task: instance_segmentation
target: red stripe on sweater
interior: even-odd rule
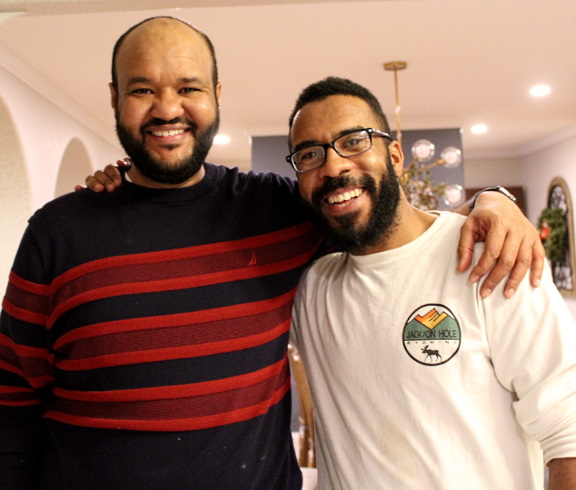
[[[25,376],[27,380],[31,387],[36,389],[41,388],[45,386],[54,382],[53,376],[48,374],[44,374],[35,376],[27,375],[24,371],[21,366],[16,366],[12,365],[0,360],[0,370],[2,370],[16,374],[20,376]]]
[[[178,261],[183,259],[221,254],[226,256],[229,252],[255,248],[288,241],[308,234],[317,239],[310,223],[304,223],[294,227],[243,239],[171,250],[110,257],[92,261],[81,265],[67,271],[53,281],[50,289],[53,291],[62,287],[62,285],[75,279],[93,272],[112,268],[116,269],[126,265],[162,263],[172,261]]]
[[[276,338],[289,331],[291,321],[287,320],[276,327],[260,334],[218,342],[213,342],[197,345],[188,345],[177,347],[124,352],[87,358],[56,360],[56,368],[71,371],[93,369],[116,366],[190,358],[198,357],[237,351],[262,345]]]
[[[109,286],[93,289],[89,283],[90,277],[83,278],[85,282],[79,289],[82,293],[74,295],[69,298],[59,298],[57,304],[54,308],[48,321],[48,329],[54,324],[60,315],[82,304],[101,299],[129,294],[136,294],[185,289],[255,278],[285,272],[308,262],[311,254],[302,255],[286,261],[277,262],[266,266],[253,266],[231,271],[227,270],[209,274],[193,275],[189,277],[142,282],[126,282]],[[116,279],[121,279],[121,273]],[[79,284],[74,284],[76,289]]]
[[[41,325],[45,325],[48,320],[47,314],[39,313],[34,311],[30,311],[30,304],[26,305],[26,308],[21,308],[10,302],[7,294],[7,295],[4,299],[2,306],[4,311],[13,317],[22,321]],[[22,292],[19,298],[18,303],[22,305],[26,303],[26,297],[29,293]],[[43,313],[48,313],[48,309],[47,306]],[[9,285],[7,289],[11,289]]]
[[[59,398],[70,400],[105,403],[103,402],[126,402],[159,400],[185,398],[224,392],[254,385],[279,375],[287,368],[287,358],[286,358],[262,369],[242,375],[210,381],[180,385],[107,391],[79,391],[67,390],[57,387],[53,391],[54,395]]]
[[[158,330],[183,326],[198,325],[204,325],[208,323],[223,322],[232,319],[236,322],[243,318],[249,319],[281,308],[290,307],[296,291],[295,289],[280,296],[270,299],[249,303],[245,303],[207,310],[167,315],[135,318],[126,319],[89,325],[75,329],[61,336],[54,344],[54,349],[58,351],[65,349],[67,345],[85,339],[128,332],[150,330]]]
[[[152,415],[148,418],[139,419],[121,418],[105,418],[77,415],[51,410],[46,413],[45,417],[73,425],[96,428],[103,428],[150,431],[182,431],[207,429],[248,420],[264,414],[284,397],[290,388],[290,382],[288,378],[274,393],[272,397],[257,404],[210,415],[172,418],[159,418],[155,416],[160,408],[151,405],[148,410]],[[179,405],[183,402],[178,400]],[[206,404],[210,406],[211,402]]]

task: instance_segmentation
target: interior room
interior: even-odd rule
[[[576,10],[571,0],[408,0],[336,1],[319,0],[0,0],[0,231],[0,289],[4,292],[13,257],[29,216],[47,201],[73,190],[86,176],[125,156],[116,138],[109,91],[111,50],[117,38],[131,26],[148,17],[166,15],[182,18],[207,33],[215,44],[222,87],[220,132],[207,160],[243,170],[278,171],[292,176],[292,170],[282,157],[288,153],[286,139],[289,112],[301,88],[328,75],[347,77],[368,87],[379,98],[394,130],[400,122],[406,135],[415,130],[419,139],[434,141],[434,131],[452,129],[460,136],[461,165],[458,170],[464,192],[501,184],[521,194],[523,210],[536,227],[543,210],[551,206],[552,183],[561,182],[564,201],[576,198]],[[254,151],[261,138],[275,138],[275,146],[268,164],[254,166]],[[562,292],[572,313],[576,315],[574,284]],[[385,69],[384,63],[403,60],[407,67],[396,72]],[[574,213],[565,214],[573,252]],[[435,160],[444,146],[437,142]],[[574,273],[574,255],[569,262]]]

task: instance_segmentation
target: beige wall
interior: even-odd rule
[[[82,123],[53,102],[62,96],[54,97],[50,87],[45,87],[39,82],[33,88],[24,82],[10,70],[5,66],[15,67],[15,61],[0,53],[0,147],[0,246],[0,296],[4,294],[11,265],[29,216],[38,208],[61,193],[73,190],[73,184],[83,182],[86,175],[123,155],[119,149],[101,138]],[[25,72],[26,66],[20,71]],[[113,120],[111,110],[111,125]]]
[[[530,221],[536,225],[540,213],[546,205],[548,187],[551,180],[557,176],[564,178],[571,192],[573,205],[576,205],[576,128],[568,128],[564,133],[555,135],[540,144],[526,155],[518,158],[481,160],[466,160],[465,179],[466,187],[484,187],[497,184],[507,186],[524,186],[527,202],[527,211]],[[567,298],[566,302],[576,317],[576,299]]]
[[[470,188],[488,187],[496,185],[509,186],[517,186],[521,185],[521,164],[519,158],[483,159],[471,159],[466,157],[465,164],[465,187]]]

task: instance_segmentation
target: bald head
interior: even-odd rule
[[[117,66],[118,56],[125,50],[132,52],[133,49],[140,49],[148,43],[159,41],[163,43],[169,42],[171,39],[176,42],[187,37],[193,42],[199,39],[204,43],[209,52],[212,65],[212,82],[215,89],[218,82],[218,76],[217,63],[214,46],[208,36],[188,23],[176,18],[167,16],[149,18],[133,26],[124,33],[117,41],[113,49],[112,64],[112,85],[117,92],[118,88],[118,79]]]

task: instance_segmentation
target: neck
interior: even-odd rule
[[[203,164],[200,168],[191,178],[183,182],[175,184],[170,184],[158,182],[150,179],[140,173],[136,166],[132,165],[128,171],[127,176],[132,183],[144,187],[162,189],[174,189],[188,187],[192,186],[200,182],[205,177],[205,169]]]
[[[389,235],[383,238],[382,241],[373,247],[369,247],[362,255],[367,255],[390,250],[403,246],[413,241],[423,234],[432,224],[437,219],[435,215],[422,211],[409,204],[402,192],[398,207],[394,227]]]

